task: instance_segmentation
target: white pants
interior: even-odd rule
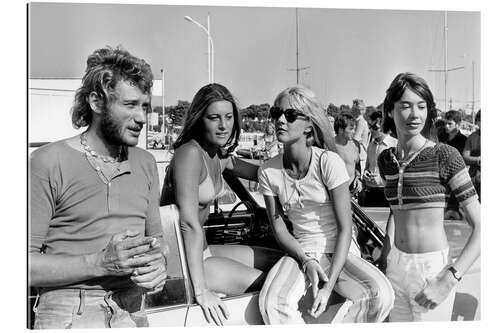
[[[439,251],[423,253],[405,253],[393,246],[387,258],[387,270],[386,274],[392,285],[395,293],[395,299],[394,306],[389,316],[389,320],[393,322],[426,321],[450,321],[452,313],[456,289],[452,290],[447,298],[433,310],[428,309],[419,305],[414,299],[417,294],[426,286],[427,280],[436,277],[439,272],[447,265],[451,262],[448,255],[450,253],[448,248]]]
[[[353,302],[341,322],[379,322],[384,320],[393,306],[394,298],[394,293],[389,281],[376,267],[359,257],[352,248],[334,287],[335,291]],[[288,256],[284,256],[275,265],[268,274],[259,297],[259,306],[265,324],[304,324],[306,314],[299,309],[299,303],[303,303],[306,296],[307,290],[311,287],[309,282],[296,260]],[[317,259],[327,275],[329,273],[333,254],[319,253],[307,253]]]

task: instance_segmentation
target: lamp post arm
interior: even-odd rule
[[[209,83],[213,83],[213,77],[214,57],[214,45],[212,37],[208,29],[200,23],[195,20],[189,16],[184,16],[184,17],[187,21],[191,22],[196,25],[203,30],[206,34],[208,38],[210,44],[209,57]],[[211,57],[210,55],[211,52]],[[211,72],[211,77],[210,75]]]

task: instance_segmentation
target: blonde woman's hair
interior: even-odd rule
[[[327,113],[323,106],[310,89],[299,85],[287,88],[278,94],[278,95],[274,101],[274,106],[278,106],[282,101],[286,100],[290,106],[290,107],[300,111],[305,115],[309,117],[312,123],[312,133],[309,134],[306,141],[308,146],[313,145],[327,150],[336,151],[334,142],[333,129],[331,124],[327,116]]]

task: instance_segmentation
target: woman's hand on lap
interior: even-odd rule
[[[311,309],[308,313],[315,318],[318,318],[326,309],[328,305],[328,302],[332,292],[332,289],[328,288],[329,287],[324,286],[317,292],[317,296],[314,299],[314,301]]]
[[[414,297],[415,301],[421,306],[432,310],[445,300],[448,296],[457,283],[457,282],[453,276],[450,277],[451,273],[447,270],[445,270],[436,277],[431,279],[428,279],[425,288]]]
[[[328,282],[328,278],[326,274],[318,262],[314,260],[312,260],[307,263],[306,262],[305,271],[306,275],[310,282],[311,282],[313,294],[313,298],[316,298],[318,294],[319,287],[320,281],[323,281],[324,283]]]

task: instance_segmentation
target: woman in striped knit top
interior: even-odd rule
[[[397,135],[398,141],[397,147],[388,149],[381,153],[378,162],[382,177],[386,180],[385,194],[394,214],[394,220],[388,224],[386,240],[384,246],[383,262],[386,266],[386,274],[393,286],[396,298],[394,306],[390,314],[390,321],[417,321],[450,320],[453,306],[456,287],[458,283],[480,254],[480,204],[461,155],[456,149],[450,146],[430,141],[428,137],[433,122],[432,115],[435,108],[435,104],[432,93],[423,79],[411,73],[402,73],[397,75],[387,91],[384,103],[384,129]],[[472,228],[472,232],[465,246],[456,260],[452,262],[449,256],[449,247],[444,228],[443,217],[446,197],[451,192],[455,194],[465,214],[466,219]]]

